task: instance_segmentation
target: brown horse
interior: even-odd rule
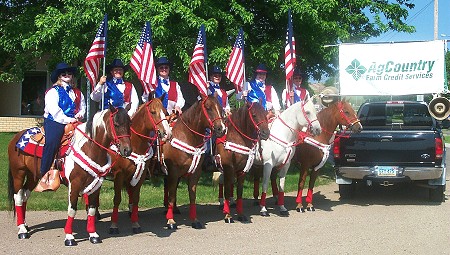
[[[242,199],[243,191],[243,185],[245,178],[245,173],[247,173],[253,163],[256,153],[259,153],[258,148],[260,148],[260,139],[265,140],[269,138],[270,132],[266,115],[266,111],[260,103],[247,103],[244,106],[232,112],[227,121],[227,127],[228,129],[225,141],[217,141],[216,152],[220,157],[217,164],[223,171],[224,176],[225,196],[223,211],[225,215],[224,219],[226,223],[232,223],[233,219],[230,212],[230,202],[229,198],[232,197],[234,179],[237,178],[237,193],[236,208],[238,215],[238,221],[248,221],[247,217],[243,214],[243,203]]]
[[[95,229],[95,209],[98,202],[96,194],[103,178],[99,177],[110,168],[110,161],[105,147],[114,142],[119,149],[120,154],[125,156],[131,154],[130,141],[130,119],[125,109],[111,108],[98,113],[94,117],[94,122],[85,123],[76,127],[69,154],[64,161],[64,171],[60,174],[66,178],[69,189],[69,205],[68,212],[69,216],[65,228],[66,235],[65,246],[71,246],[76,245],[72,232],[72,224],[76,213],[78,196],[83,193],[89,193],[89,205],[87,229],[90,235],[90,243],[100,243],[101,241]],[[10,207],[14,201],[14,212],[17,217],[18,235],[19,239],[29,238],[30,234],[25,220],[26,204],[32,190],[37,184],[40,171],[40,160],[37,156],[26,153],[16,148],[16,144],[25,131],[21,131],[10,141],[8,149],[9,163],[9,195]],[[84,164],[85,170],[79,166]]]
[[[131,132],[131,144],[132,152],[130,156],[126,158],[118,158],[116,163],[112,168],[112,173],[114,176],[114,205],[111,220],[110,234],[119,234],[118,221],[118,209],[121,202],[121,195],[122,187],[125,186],[129,196],[129,206],[131,210],[131,220],[133,233],[141,233],[142,231],[138,222],[138,206],[140,195],[140,189],[146,177],[145,165],[148,160],[153,156],[154,152],[152,146],[154,145],[159,134],[163,141],[171,137],[171,130],[166,119],[167,111],[164,107],[160,98],[156,98],[142,105],[132,117]],[[114,158],[114,153],[109,155]],[[153,133],[155,136],[148,136]]]
[[[206,142],[209,137],[204,135],[206,128],[210,128],[216,137],[222,137],[225,133],[226,129],[222,119],[222,108],[216,96],[202,96],[201,100],[195,103],[178,118],[172,130],[172,136],[171,140],[163,145],[163,157],[168,173],[167,177],[168,209],[166,215],[168,229],[176,229],[177,227],[173,214],[176,201],[176,195],[179,177],[187,177],[190,205],[190,211],[189,216],[192,222],[192,228],[203,228],[203,225],[198,221],[196,213],[196,191],[197,185],[201,172],[201,167],[197,167],[202,164],[203,158],[206,148]]]
[[[360,121],[357,117],[355,112],[349,103],[350,102],[345,101],[336,101],[330,104],[329,106],[318,113],[318,119],[322,128],[322,131],[320,135],[312,137],[314,139],[305,139],[305,143],[298,145],[293,161],[300,163],[300,176],[298,186],[298,191],[296,201],[297,204],[296,209],[298,212],[307,210],[310,211],[314,211],[315,209],[312,203],[313,199],[313,189],[319,170],[325,163],[328,157],[331,143],[333,142],[334,132],[338,125],[344,125],[352,132],[359,132],[363,129]],[[302,193],[306,178],[311,168],[309,184],[306,200],[306,209],[303,205],[302,200]]]

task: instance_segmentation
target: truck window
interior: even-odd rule
[[[359,118],[363,126],[381,127],[386,126],[402,126],[406,127],[431,126],[433,125],[433,121],[431,116],[428,111],[427,106],[423,104],[406,104],[399,103],[395,104],[367,104],[360,108],[359,114]]]

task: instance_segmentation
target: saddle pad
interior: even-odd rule
[[[26,153],[32,155],[34,155],[40,158],[42,157],[43,149],[43,144],[38,144],[37,142],[30,138],[35,135],[41,132],[40,128],[36,127],[34,127],[26,130],[16,144],[16,147]],[[66,152],[69,147],[68,143],[60,148],[59,155],[59,157],[64,157]]]

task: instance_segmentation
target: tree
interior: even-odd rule
[[[81,66],[94,37],[95,31],[104,14],[108,14],[109,22],[107,54],[107,62],[118,57],[128,61],[138,40],[143,23],[149,19],[152,26],[155,52],[156,56],[168,56],[175,64],[173,75],[180,81],[187,81],[187,69],[200,25],[205,24],[210,65],[217,64],[224,68],[239,28],[243,26],[245,37],[246,75],[250,77],[255,66],[260,62],[265,62],[272,71],[269,77],[275,82],[283,84],[284,73],[280,66],[283,62],[283,55],[288,9],[292,9],[294,29],[297,45],[298,62],[310,76],[319,79],[324,75],[333,75],[337,67],[337,48],[322,46],[351,42],[363,42],[369,38],[390,30],[406,32],[413,32],[414,28],[405,23],[409,9],[414,8],[411,0],[375,0],[371,1],[359,0],[181,0],[131,0],[127,1],[107,0],[25,0],[2,0],[0,19],[0,81],[21,80],[24,72],[33,68],[32,58],[50,57],[48,63],[50,68],[62,60]]]

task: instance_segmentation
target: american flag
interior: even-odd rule
[[[226,76],[235,86],[236,92],[238,93],[242,91],[244,79],[244,44],[243,29],[241,28],[236,39],[235,43],[226,67]]]
[[[150,23],[147,21],[142,31],[141,35],[131,59],[130,65],[137,75],[142,84],[144,91],[144,93],[148,94],[156,88],[157,84],[157,79],[155,66],[152,45],[152,35]]]
[[[188,81],[193,84],[197,87],[200,93],[207,95],[207,83],[205,67],[206,59],[206,45],[205,32],[204,25],[201,25],[198,35],[197,40],[189,67],[189,77]]]
[[[293,34],[292,21],[292,17],[290,9],[288,12],[288,24],[286,38],[285,54],[284,57],[285,61],[285,65],[286,81],[288,81],[291,79],[296,63],[296,59],[295,40]]]
[[[100,65],[101,58],[104,58],[106,55],[106,46],[107,24],[107,16],[106,14],[97,32],[88,54],[84,62],[84,70],[87,77],[90,83],[94,88],[97,82]]]

